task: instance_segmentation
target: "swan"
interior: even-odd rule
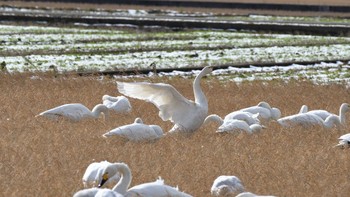
[[[119,92],[127,96],[138,99],[145,100],[154,104],[159,110],[159,115],[163,121],[169,120],[175,124],[169,132],[194,132],[201,126],[208,113],[208,101],[201,88],[200,83],[201,78],[207,74],[211,73],[213,69],[211,66],[205,66],[196,77],[193,83],[193,88],[195,101],[189,100],[182,95],[172,86],[168,84],[160,83],[134,82],[135,83],[117,82],[117,85]]]
[[[308,111],[308,107],[305,105],[303,105],[301,109],[302,111],[302,113],[306,113],[306,112],[315,114],[316,115],[320,117],[324,120],[331,115],[334,115],[338,117],[339,121],[339,124],[337,121],[337,127],[346,126],[346,118],[345,114],[350,110],[350,105],[347,103],[342,103],[339,109],[339,115],[334,114],[329,112],[325,110],[314,110]]]
[[[156,125],[148,125],[144,124],[141,118],[136,118],[134,122],[134,123],[118,127],[104,134],[103,133],[103,137],[109,137],[115,135],[117,135],[125,138],[131,141],[136,141],[153,140],[161,138],[164,134],[163,131],[160,126]]]
[[[335,147],[346,148],[350,148],[350,133],[346,134],[343,135],[338,138],[339,140],[338,146],[337,144]]]
[[[94,162],[89,165],[85,171],[85,172],[82,179],[85,189],[86,188],[90,186],[97,186],[98,183],[100,183],[103,169],[107,166],[111,164],[113,164],[107,161],[102,161],[100,162]],[[114,184],[118,182],[120,178],[119,174],[115,174],[115,176],[111,177],[110,178],[106,184]]]
[[[204,122],[204,124],[208,124],[207,123],[212,121],[216,122],[220,125],[217,130],[216,132],[218,133],[222,133],[225,132],[230,133],[238,131],[244,131],[250,134],[261,131],[261,129],[264,127],[259,124],[254,124],[250,125],[246,122],[242,120],[234,119],[224,119],[224,120],[219,116],[215,114],[210,114],[212,115],[207,116]]]
[[[121,113],[130,112],[132,109],[131,105],[128,99],[124,96],[119,96],[115,97],[107,95],[104,95],[102,98],[103,104],[108,108],[118,113]]]
[[[266,122],[270,120],[276,120],[280,118],[281,116],[281,111],[277,108],[271,108],[271,107],[267,102],[263,101],[259,103],[258,104],[258,105],[245,108],[244,108],[239,111],[249,112],[253,114],[255,114],[259,113],[259,118],[261,121]]]
[[[102,181],[100,182],[99,187],[103,186],[108,179],[113,176],[117,173],[121,174],[121,178],[117,184],[116,184],[112,190],[125,196],[126,197],[142,196],[145,197],[191,197],[191,195],[181,192],[176,188],[166,185],[165,185],[163,180],[159,179],[154,182],[146,183],[138,185],[128,189],[132,179],[132,175],[130,169],[127,164],[123,163],[115,163],[108,166],[104,169],[102,177]]]
[[[274,197],[276,196],[266,195],[257,195],[250,192],[244,192],[239,194],[235,197]]]
[[[250,113],[250,112],[239,111],[235,111],[228,114],[224,117],[224,120],[235,119],[247,121],[248,125],[256,124],[260,124],[260,120],[258,119],[259,115],[259,113],[255,114]]]
[[[105,105],[101,104],[97,104],[91,111],[85,106],[79,103],[73,103],[69,104],[66,104],[50,109],[46,111],[42,112],[38,115],[35,117],[42,116],[55,120],[58,120],[59,117],[63,117],[76,122],[86,118],[92,118],[96,119],[99,118],[100,114],[103,113],[105,119],[108,119],[109,115],[109,113],[108,109]]]
[[[123,195],[119,194],[116,192],[110,189],[102,188],[90,188],[88,189],[84,189],[77,192],[72,196],[75,197],[124,197]]]
[[[240,179],[235,176],[230,176],[222,175],[218,177],[214,180],[214,181],[211,188],[211,192],[212,196],[218,197],[223,196],[230,196],[234,194],[235,193],[243,192],[245,190],[244,187],[241,182]]]
[[[339,123],[339,119],[334,115],[329,116],[326,120],[324,120],[320,117],[312,113],[306,112],[308,113],[300,113],[284,117],[277,120],[277,121],[281,126],[286,127],[301,126],[306,128],[308,127],[317,126],[321,126],[325,128],[332,128],[334,125]]]

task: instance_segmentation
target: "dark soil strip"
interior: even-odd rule
[[[171,1],[149,0],[117,0],[119,1],[112,0],[98,0],[100,1],[92,0],[52,0],[53,2],[76,3],[96,3],[96,2],[104,4],[120,4],[131,5],[154,6],[171,6],[180,7],[207,8],[244,9],[272,10],[300,11],[306,11],[329,12],[350,12],[350,6],[343,6],[321,5],[307,5],[285,4],[281,4],[275,3],[277,4],[265,3],[249,3],[227,2],[218,2],[184,1]],[[47,2],[47,0],[44,1]]]

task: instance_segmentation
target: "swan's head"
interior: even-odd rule
[[[271,107],[267,102],[263,101],[259,103],[258,104],[257,106],[269,109],[271,109]]]
[[[346,148],[350,148],[350,141],[344,140],[340,140],[338,144],[335,146],[333,147],[341,148],[342,149]]]
[[[99,188],[103,186],[109,179],[119,173],[119,171],[121,172],[122,170],[128,168],[127,164],[121,163],[107,163],[105,167],[102,172],[102,178],[99,184],[98,185]]]
[[[144,124],[143,123],[143,122],[141,118],[137,117],[134,121],[134,123]]]
[[[341,111],[345,113],[346,112],[350,110],[350,105],[347,103],[343,103],[340,108],[341,108]]]
[[[204,121],[203,124],[203,125],[208,124],[208,123],[213,121],[216,122],[217,122],[221,125],[223,122],[222,118],[216,114],[212,114],[208,116],[207,116]]]
[[[277,108],[273,108],[271,109],[272,119],[275,120],[276,120],[280,118],[281,116],[281,111]]]
[[[107,95],[103,95],[102,100],[102,101],[109,100],[110,100],[111,96]]]
[[[301,109],[300,109],[299,113],[304,113],[308,112],[308,106],[306,105],[302,105]]]
[[[212,72],[213,70],[213,66],[207,66],[203,68],[201,72],[204,74],[208,74]]]
[[[108,107],[104,106],[106,105],[101,104],[97,104],[92,110],[93,113],[97,113],[98,115],[102,112],[104,115],[105,120],[107,120],[109,117],[109,111]]]

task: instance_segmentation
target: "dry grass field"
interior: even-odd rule
[[[38,74],[41,79],[30,79],[31,74],[0,74],[0,114],[0,149],[1,153],[0,166],[0,196],[71,196],[83,187],[81,179],[87,166],[94,161],[107,160],[111,162],[126,162],[133,172],[133,185],[156,180],[159,175],[170,185],[178,185],[180,189],[197,197],[210,196],[210,187],[215,178],[220,175],[235,175],[241,179],[247,190],[258,194],[270,194],[278,196],[298,197],[309,196],[335,196],[344,197],[349,196],[350,186],[350,150],[333,149],[339,136],[350,131],[345,130],[313,128],[307,130],[299,128],[283,129],[272,121],[263,132],[251,135],[242,133],[237,135],[223,134],[216,134],[214,123],[202,127],[191,136],[169,135],[153,143],[133,143],[117,138],[104,139],[101,135],[105,132],[118,126],[131,123],[137,117],[141,117],[147,124],[158,124],[166,131],[172,127],[171,122],[163,122],[158,116],[158,111],[152,104],[130,98],[134,110],[127,115],[113,114],[109,121],[97,120],[88,120],[77,123],[65,121],[56,122],[34,117],[40,112],[62,104],[77,102],[82,103],[91,108],[100,101],[103,94],[118,95],[114,79],[106,77],[100,80],[96,77],[60,76],[56,78],[49,74]],[[315,85],[309,82],[290,81],[246,82],[240,84],[220,81],[210,76],[201,81],[203,89],[209,100],[209,112],[218,114],[222,116],[234,110],[253,105],[263,100],[281,109],[283,115],[297,113],[302,104],[307,104],[311,109],[322,108],[337,113],[341,103],[350,101],[350,90],[344,85]],[[173,85],[185,96],[193,100],[192,79],[167,78],[127,79],[139,81],[165,82]]]

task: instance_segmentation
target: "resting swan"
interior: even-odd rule
[[[103,104],[108,108],[115,111],[115,112],[120,113],[130,112],[132,108],[130,103],[128,99],[124,96],[120,96],[114,97],[108,95],[104,95],[102,98]]]
[[[89,165],[85,171],[85,172],[82,179],[85,189],[86,188],[90,186],[96,186],[101,182],[102,172],[105,167],[111,164],[113,164],[107,161],[103,161],[99,162],[94,162]],[[115,183],[113,184],[115,184],[119,181],[120,177],[119,174],[115,174],[115,176],[111,177],[110,178],[106,184],[107,185]]]
[[[154,140],[160,138],[164,135],[163,131],[160,126],[156,125],[148,125],[144,124],[141,118],[136,118],[134,122],[134,123],[118,127],[104,134],[103,137],[109,137],[115,135],[117,135],[125,138],[131,141],[141,141]]]
[[[339,119],[334,115],[329,116],[326,120],[324,120],[320,117],[312,113],[306,112],[308,113],[300,113],[284,117],[277,120],[277,121],[281,126],[286,127],[301,126],[306,128],[309,127],[316,126],[320,126],[326,128],[332,128],[334,125],[339,123]]]
[[[346,134],[343,135],[338,138],[339,140],[338,146],[337,144],[335,147],[346,148],[350,148],[350,133]]]
[[[256,124],[260,124],[260,120],[258,119],[259,115],[260,114],[253,114],[249,112],[239,111],[235,111],[230,113],[225,116],[224,120],[234,119],[243,120],[248,123],[248,125]]]
[[[102,188],[90,188],[88,189],[84,189],[77,192],[72,196],[74,197],[124,197],[124,196],[110,189]]]
[[[207,116],[204,122],[204,124],[206,124],[211,121],[217,122],[220,126],[218,128],[216,132],[219,133],[227,132],[228,133],[233,133],[239,131],[244,131],[250,134],[261,131],[261,130],[263,127],[259,124],[254,124],[250,125],[246,122],[242,120],[234,119],[226,119],[224,120],[219,116],[215,114],[210,114],[212,115]]]
[[[100,114],[103,113],[105,119],[108,119],[109,115],[109,113],[108,109],[105,105],[101,104],[97,104],[93,109],[91,112],[86,106],[85,106],[79,103],[74,103],[70,104],[66,104],[50,109],[46,111],[42,112],[38,115],[35,117],[42,116],[46,117],[50,119],[56,120],[60,117],[63,117],[68,119],[72,121],[79,121],[83,119],[90,118],[96,119],[99,118]]]
[[[266,195],[257,195],[250,192],[244,192],[239,194],[235,197],[274,197],[276,196]]]
[[[345,114],[350,110],[350,106],[348,103],[344,103],[340,106],[339,111],[339,115],[334,114],[329,112],[325,110],[314,110],[308,111],[308,107],[305,105],[303,105],[300,111],[302,113],[306,113],[306,112],[315,114],[316,115],[320,117],[324,120],[331,115],[338,117],[339,121],[340,122],[337,122],[337,127],[346,126],[346,118]]]
[[[164,184],[164,181],[160,179],[154,182],[146,183],[138,185],[128,189],[130,184],[132,180],[132,174],[127,164],[121,163],[115,163],[110,165],[103,171],[102,180],[98,187],[100,187],[112,176],[113,176],[117,173],[121,174],[121,178],[112,190],[127,197],[141,196],[146,197],[191,197],[191,195],[181,192],[178,189]]]
[[[159,115],[163,121],[169,120],[175,124],[169,132],[173,132],[177,131],[182,132],[194,132],[201,126],[208,113],[208,101],[201,88],[200,83],[201,78],[213,70],[212,66],[208,66],[203,68],[199,75],[194,79],[193,88],[195,98],[194,102],[184,97],[172,86],[168,84],[158,83],[137,82],[133,83],[117,82],[117,85],[119,92],[127,96],[138,99],[145,100],[154,104],[159,110]]]
[[[276,120],[280,118],[281,116],[281,111],[277,108],[271,108],[271,106],[266,102],[263,101],[258,104],[258,105],[245,108],[240,110],[240,111],[249,112],[253,114],[258,114],[259,112],[259,118],[262,122],[266,122],[272,120]]]
[[[212,196],[219,197],[230,196],[236,193],[239,193],[244,191],[245,190],[244,187],[241,182],[240,179],[235,176],[229,176],[223,175],[218,177],[214,180],[214,181],[211,188],[211,192]]]

